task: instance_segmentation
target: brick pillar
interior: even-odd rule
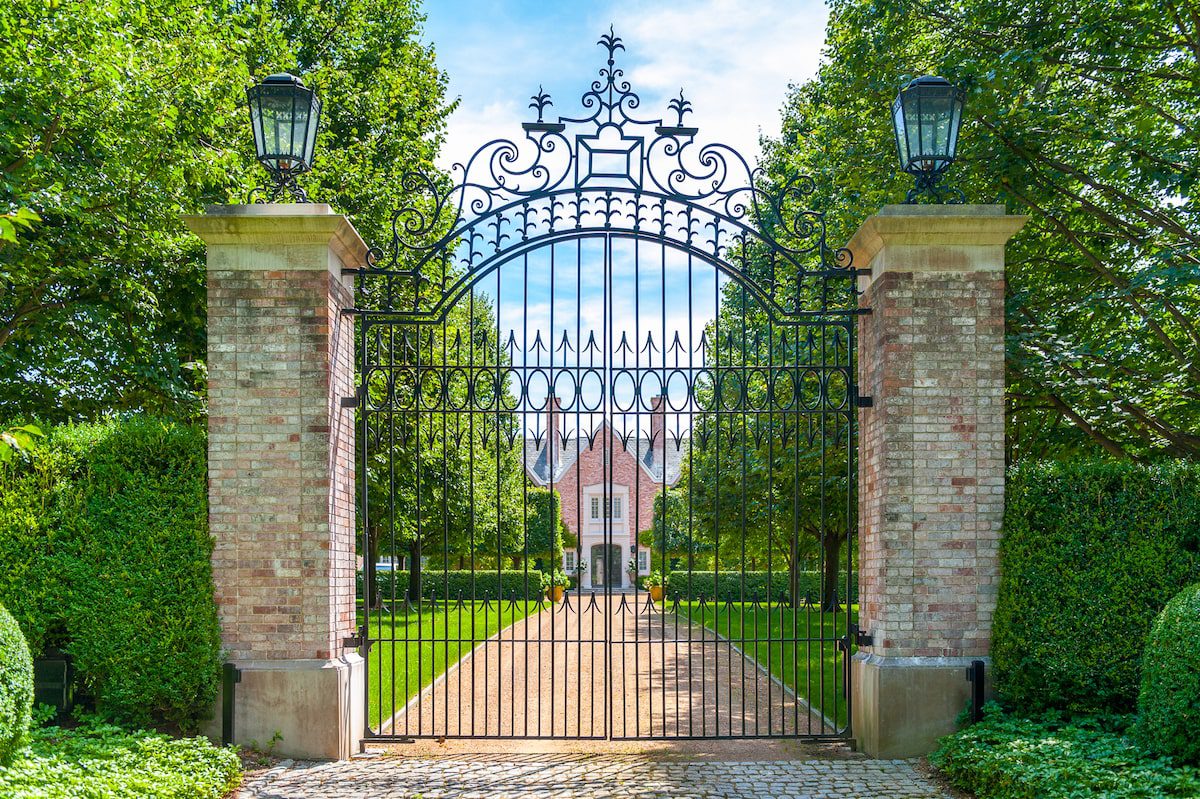
[[[293,757],[344,758],[355,752],[363,730],[364,663],[358,654],[341,643],[355,628],[354,409],[341,407],[341,398],[353,395],[353,320],[340,312],[352,304],[351,284],[339,270],[364,263],[366,247],[349,222],[325,205],[211,206],[204,215],[184,217],[187,224],[207,245],[209,411],[209,521],[215,541],[214,580],[226,655],[242,672],[235,690],[235,742],[268,742],[277,731],[282,737],[275,752]]]
[[[910,757],[931,751],[937,737],[949,733],[970,695],[965,669],[973,659],[987,660],[998,579],[997,551],[1004,505],[1004,245],[1026,220],[995,205],[891,205],[865,221],[850,243],[856,267],[869,269],[860,303],[873,311],[859,320],[859,391],[874,401],[860,412],[859,479],[859,533],[860,627],[874,638],[871,645],[860,648],[853,665],[853,731],[861,749],[876,757]]]

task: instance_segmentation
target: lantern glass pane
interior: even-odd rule
[[[956,157],[957,145],[959,131],[961,124],[961,116],[963,108],[963,102],[961,97],[953,94],[951,99],[952,109],[951,119],[949,127],[949,137],[946,150],[947,157],[952,159]]]
[[[306,134],[302,154],[306,167],[311,168],[315,149],[315,141],[319,127],[321,109],[319,100],[315,95],[310,93],[309,98],[311,108],[305,132]]]
[[[904,113],[904,106],[902,100],[899,98],[893,102],[892,110],[893,118],[893,128],[896,136],[896,140],[900,161],[903,166],[908,166],[910,150],[908,146]]]

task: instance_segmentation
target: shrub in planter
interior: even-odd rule
[[[1155,622],[1147,642],[1143,662],[1142,679],[1138,702],[1139,721],[1135,729],[1137,738],[1154,752],[1191,763],[1200,763],[1200,663],[1200,583],[1185,589],[1169,602]]]
[[[998,693],[1009,705],[1031,711],[1056,708],[1076,712],[1131,712],[1136,707],[1144,643],[1156,616],[1177,592],[1200,578],[1200,466],[1181,463],[1146,466],[1126,462],[1025,463],[1009,473],[1003,535],[1000,546],[1001,580],[993,626],[992,652]]]
[[[33,696],[33,670],[31,654],[25,639],[17,623],[4,607],[0,605],[0,764],[6,764],[11,760],[13,753],[23,746],[30,725]]]

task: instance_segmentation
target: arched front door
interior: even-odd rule
[[[410,202],[396,213],[394,240],[357,273],[360,388],[359,493],[363,551],[412,565],[408,572],[365,573],[369,737],[578,737],[582,738],[835,737],[845,734],[849,716],[846,661],[855,613],[853,576],[856,275],[847,253],[826,246],[823,215],[805,207],[813,186],[803,178],[771,180],[728,146],[697,143],[684,96],[671,101],[665,119],[646,119],[616,59],[624,45],[611,33],[600,40],[607,59],[576,117],[547,117],[551,98],[539,92],[522,139],[489,141],[448,181],[436,174],[405,175]],[[634,575],[657,590],[627,591]]]

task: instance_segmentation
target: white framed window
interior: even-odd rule
[[[649,551],[642,549],[637,552],[638,558],[638,570],[639,574],[648,574],[650,569],[650,564]]]
[[[609,518],[619,520],[623,519],[623,497],[605,497],[603,500],[603,506],[605,510],[605,518]],[[597,521],[601,519],[601,510],[602,497],[593,495],[590,499],[590,520]]]
[[[564,552],[564,569],[569,572],[574,570],[576,566],[576,552],[572,550]]]

